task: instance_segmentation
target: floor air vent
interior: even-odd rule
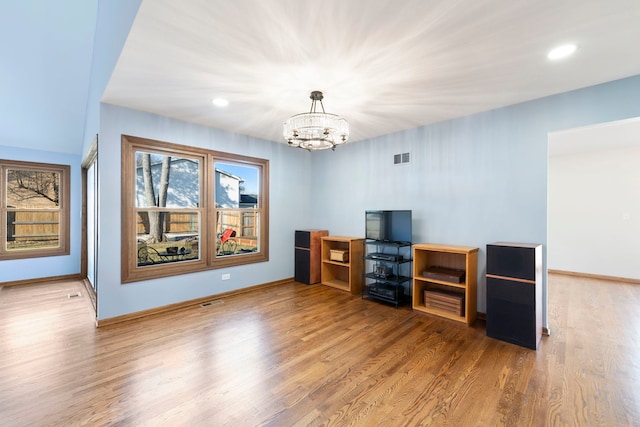
[[[209,301],[201,304],[201,307],[207,307],[219,305],[223,304],[225,302],[222,300],[215,300],[213,301]]]

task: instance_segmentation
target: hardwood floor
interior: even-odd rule
[[[381,426],[629,426],[640,425],[640,286],[555,275],[550,276],[550,337],[544,337],[538,352],[488,338],[481,321],[471,328],[402,308],[397,309],[319,285],[286,284],[224,299],[221,303],[95,329],[85,290],[80,282],[0,288],[0,424],[7,426],[115,425],[120,426],[279,426],[334,425]],[[81,291],[82,297],[67,297]]]

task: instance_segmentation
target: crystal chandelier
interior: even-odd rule
[[[310,151],[315,150],[331,149],[335,150],[336,146],[347,142],[349,135],[349,126],[346,120],[334,114],[325,113],[322,101],[324,95],[319,91],[312,91],[310,97],[312,101],[310,112],[298,114],[291,117],[284,123],[283,132],[283,136],[291,147],[303,148]],[[323,112],[316,112],[316,106],[319,100]]]

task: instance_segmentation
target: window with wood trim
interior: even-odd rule
[[[212,263],[216,268],[244,264],[248,262],[260,262],[268,260],[268,161],[259,159],[224,153],[216,152],[211,155],[214,183],[211,187],[213,217],[211,222],[215,227],[216,239]]]
[[[0,260],[66,255],[70,253],[69,233],[70,217],[69,213],[70,187],[70,167],[66,165],[0,160],[0,205],[1,227]]]
[[[123,135],[122,142],[122,282],[129,282],[230,266],[268,261],[267,209],[268,203],[268,160],[259,159]]]

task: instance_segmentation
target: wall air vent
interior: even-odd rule
[[[409,163],[410,161],[410,154],[408,151],[407,153],[403,153],[397,154],[394,155],[394,162],[393,160],[394,165]]]

